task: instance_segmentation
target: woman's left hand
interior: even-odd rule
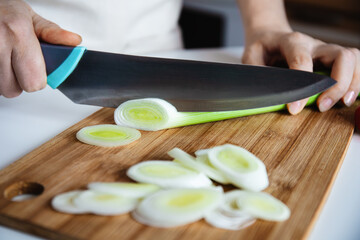
[[[290,69],[302,70],[312,72],[314,63],[320,63],[324,66],[331,69],[331,77],[337,81],[337,84],[321,94],[317,101],[317,104],[321,112],[327,111],[336,103],[341,99],[346,106],[351,106],[356,99],[360,91],[360,51],[355,48],[348,48],[333,44],[328,44],[304,34],[286,29],[285,31],[277,30],[261,30],[253,32],[247,36],[245,50],[243,57],[242,62],[246,64],[261,65],[272,65],[277,61],[282,59],[286,61]],[[297,114],[306,106],[307,99],[305,99],[288,104],[288,109],[291,114]]]

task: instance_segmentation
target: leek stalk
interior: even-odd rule
[[[208,112],[178,112],[174,106],[164,100],[152,98],[145,99],[131,100],[122,104],[115,110],[114,117],[116,124],[120,125],[148,131],[155,131],[165,129],[178,127],[198,124],[229,119],[265,113],[278,111],[286,109],[286,104],[276,105],[267,107],[232,111]],[[309,98],[307,106],[315,103],[319,93]]]

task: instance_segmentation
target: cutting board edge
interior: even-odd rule
[[[346,154],[350,145],[351,139],[354,133],[355,127],[353,131],[350,135],[349,133],[349,137],[347,140],[347,144],[345,150],[342,155],[340,160],[339,161],[334,173],[323,197],[317,209],[314,214],[314,216],[311,220],[307,229],[304,234],[302,239],[308,239],[310,234],[314,228],[315,224],[319,217],[326,203],[336,179],[343,163],[345,159]]]
[[[29,221],[24,221],[20,219],[14,218],[10,216],[6,216],[2,214],[1,216],[0,214],[0,225],[7,227],[13,230],[17,230],[22,232],[24,234],[30,234],[33,236],[38,237],[42,237],[46,239],[59,240],[73,240],[78,239],[58,232],[55,232],[50,229],[45,228],[28,222]]]

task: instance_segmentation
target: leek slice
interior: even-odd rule
[[[84,191],[72,191],[64,193],[63,193],[56,196],[52,199],[51,204],[53,208],[57,211],[66,213],[75,214],[80,214],[87,213],[88,211],[78,207],[74,204],[74,200],[79,194],[83,192]]]
[[[196,158],[197,161],[203,168],[204,173],[210,178],[219,183],[225,184],[229,184],[230,182],[226,176],[225,174],[224,174],[213,166],[210,162],[207,155],[202,155]]]
[[[264,220],[275,221],[282,221],[287,220],[290,216],[290,211],[288,207],[283,203],[279,200],[267,193],[261,192],[254,192],[237,190],[233,192],[236,194],[236,203],[238,208],[246,212],[254,217],[259,218]]]
[[[229,182],[223,174],[211,166],[208,160],[207,161],[207,156],[202,156],[198,158],[195,158],[189,154],[178,148],[174,148],[168,152],[168,156],[169,155],[174,158],[174,161],[179,163],[193,170],[198,171],[203,173],[210,178],[220,183],[226,184],[230,183]]]
[[[174,223],[170,221],[167,220],[163,221],[156,221],[156,222],[151,218],[147,218],[142,215],[135,209],[135,210],[131,212],[131,215],[133,219],[140,223],[145,225],[157,227],[166,228],[174,227]]]
[[[178,148],[174,148],[168,152],[168,155],[174,158],[174,162],[176,162],[182,165],[195,171],[202,172],[203,172],[203,167],[197,162],[196,161],[194,157],[182,150]]]
[[[152,184],[142,183],[138,183],[116,182],[93,182],[88,184],[88,189],[97,191],[98,192],[108,193],[132,198],[142,198],[154,192],[159,190],[160,188],[159,186]]]
[[[212,185],[211,180],[207,176],[202,173],[183,167],[182,165],[175,162],[156,160],[151,161],[147,161],[136,164],[129,168],[127,172],[128,177],[138,182],[155,184],[161,187],[166,188],[195,188],[208,187]]]
[[[141,133],[138,130],[130,128],[118,126],[119,125],[106,124],[101,125],[96,125],[82,128],[81,130],[77,132],[76,136],[79,141],[92,145],[106,147],[113,147],[125,145],[135,141],[141,137]]]
[[[163,129],[168,127],[170,122],[178,113],[175,107],[169,103],[164,100],[155,98],[146,98],[144,99],[130,100],[123,103],[115,110],[114,115],[114,119],[116,124],[135,128],[143,130],[154,131]]]
[[[209,160],[212,165],[223,173],[226,174],[226,178],[234,185],[241,188],[248,190],[255,191],[260,191],[264,189],[268,186],[269,182],[266,170],[264,163],[251,153],[245,149],[234,145],[229,144],[225,144],[211,149],[208,153]]]
[[[231,230],[239,230],[249,226],[253,224],[257,220],[253,216],[237,206],[238,190],[234,190],[224,193],[224,202],[215,210],[207,214],[205,217],[206,222],[211,225],[215,227],[220,228]]]
[[[143,99],[130,100],[122,104],[115,110],[114,117],[116,124],[131,127],[142,130],[153,131],[197,124],[223,120],[228,119],[276,111],[285,110],[286,108],[286,104],[278,105],[267,107],[243,110],[231,111],[207,112],[178,112],[174,106],[164,100],[155,98],[145,98]],[[315,95],[310,97],[307,105],[313,104],[319,95]]]
[[[207,149],[201,149],[196,151],[195,154],[197,157],[204,156],[202,155],[207,155],[208,153],[211,149],[211,148]]]
[[[250,216],[245,214],[241,216],[231,216],[227,215],[219,209],[215,209],[217,210],[212,211],[205,215],[205,221],[212,226],[219,228],[230,230],[239,230],[247,227],[255,223],[256,219]]]
[[[221,212],[228,216],[235,217],[243,217],[244,215],[248,215],[249,217],[249,214],[247,213],[242,209],[238,207],[237,202],[238,196],[243,192],[239,190],[231,190],[233,191],[229,191],[224,194],[224,204],[223,204],[220,206],[219,207]]]
[[[138,199],[108,193],[100,192],[92,190],[86,190],[79,194],[73,201],[74,205],[91,213],[98,215],[105,215],[107,216],[123,214],[133,210],[138,203]]]
[[[177,189],[161,190],[147,197],[140,203],[132,216],[138,221],[147,225],[158,227],[172,227],[179,226],[194,222],[203,218],[206,214],[215,209],[218,205],[222,203],[223,193],[215,189],[205,188],[199,188],[195,189]]]

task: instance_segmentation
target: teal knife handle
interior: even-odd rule
[[[45,62],[47,73],[48,74],[47,78],[47,82],[49,86],[55,89],[72,73],[78,64],[86,50],[86,48],[81,46],[73,47],[63,46],[41,43],[41,47]]]

